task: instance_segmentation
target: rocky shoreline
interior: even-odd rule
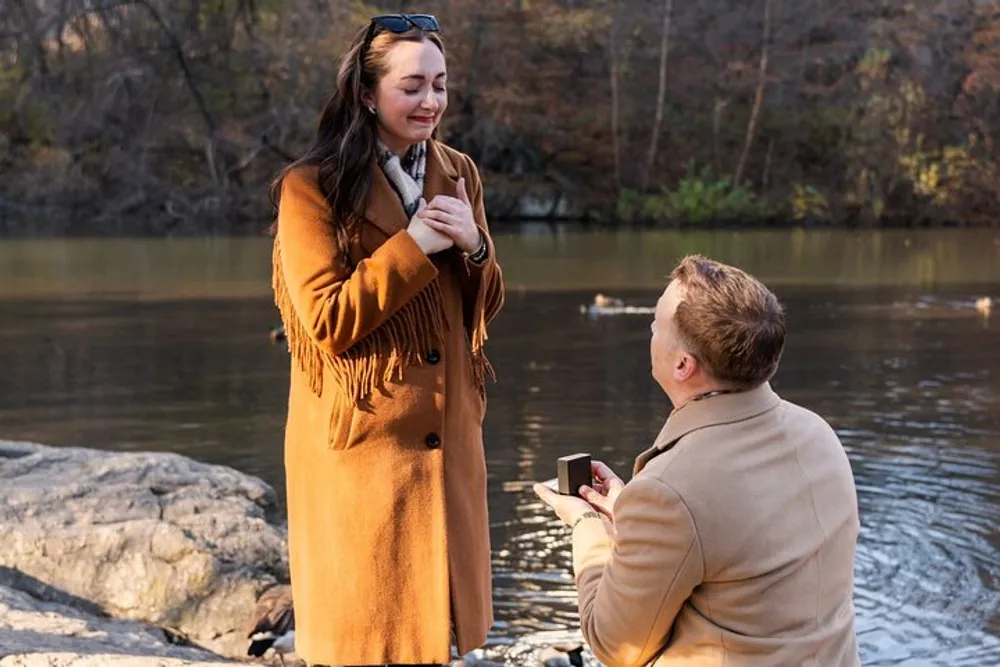
[[[247,658],[247,635],[258,597],[276,584],[288,581],[287,539],[274,490],[261,480],[223,466],[204,464],[173,453],[113,452],[0,440],[0,667],[209,667],[252,663],[281,664],[271,652],[263,659]],[[580,667],[584,650],[545,647],[528,661],[546,667]],[[477,650],[453,662],[451,667],[503,667],[504,657]],[[292,655],[285,657],[285,665],[302,664]]]
[[[114,453],[0,440],[0,667],[43,665],[47,667],[113,665],[162,666],[235,664],[246,657],[246,626],[260,592],[288,579],[287,546],[284,532],[278,522],[275,492],[262,481],[222,466],[211,466],[170,453]]]
[[[171,645],[168,633],[138,622],[117,620],[90,614],[74,607],[40,600],[23,591],[0,584],[0,667],[101,667],[105,666],[166,667],[206,667],[210,665],[239,664],[193,647]]]

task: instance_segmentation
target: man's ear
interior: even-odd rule
[[[685,352],[679,357],[674,370],[674,377],[676,381],[681,382],[688,380],[698,371],[698,362],[694,356]]]

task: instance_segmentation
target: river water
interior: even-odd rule
[[[972,306],[978,296],[1000,297],[1000,232],[655,232],[577,233],[537,226],[497,238],[509,289],[507,306],[491,331],[489,350],[500,380],[490,388],[486,432],[497,616],[489,651],[518,664],[530,664],[537,646],[578,637],[567,536],[529,490],[532,481],[553,476],[557,456],[587,450],[625,473],[662,425],[670,406],[648,375],[648,314],[594,317],[579,312],[600,290],[638,306],[652,306],[674,261],[687,252],[701,252],[745,267],[773,286],[788,310],[790,332],[787,351],[773,385],[782,396],[820,413],[835,427],[848,451],[857,481],[862,525],[857,561],[856,607],[863,662],[867,665],[1000,665],[1000,312],[984,318]],[[281,443],[289,361],[286,352],[267,338],[278,318],[269,299],[269,243],[262,239],[126,240],[21,241],[0,243],[0,438],[121,450],[168,450],[261,476],[283,494]]]

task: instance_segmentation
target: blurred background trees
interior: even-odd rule
[[[1000,210],[997,145],[1000,121],[1000,8],[994,0],[704,0],[694,3],[654,0],[450,0],[370,2],[326,0],[0,0],[0,234],[140,234],[261,233],[271,216],[266,187],[283,163],[306,147],[345,45],[374,12],[435,12],[441,21],[448,49],[451,101],[442,135],[449,143],[473,156],[483,172],[492,217],[585,216],[628,222],[698,222],[728,219],[751,223],[823,221],[835,224],[941,223],[992,224]]]

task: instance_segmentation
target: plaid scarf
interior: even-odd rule
[[[379,140],[378,145],[378,162],[389,181],[399,196],[408,217],[412,217],[419,206],[419,201],[423,194],[427,147],[425,141],[411,147],[402,160]]]

